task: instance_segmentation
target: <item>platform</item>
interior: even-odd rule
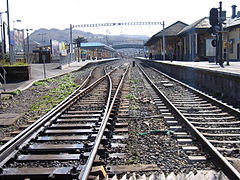
[[[230,62],[229,66],[224,63],[224,67],[219,66],[215,63],[210,63],[206,61],[200,62],[194,62],[174,61],[172,62],[168,60],[163,61],[157,60],[151,60],[143,58],[136,58],[138,59],[143,61],[143,62],[153,66],[161,71],[166,74],[191,86],[213,96],[227,102],[232,102],[229,104],[233,104],[239,107],[240,101],[240,92],[239,94],[240,86],[240,62]]]
[[[166,61],[160,60],[151,60],[144,58],[139,57],[139,58],[136,59],[140,59],[150,61],[158,62],[168,64],[183,66],[189,67],[202,69],[214,71],[227,73],[234,74],[240,74],[240,62],[229,62],[229,65],[226,65],[226,61],[223,65],[225,66],[223,67],[222,67],[214,62],[202,61],[198,62],[188,61],[176,61],[164,60]]]
[[[45,63],[46,73],[46,77],[44,77],[44,64],[30,64],[31,68],[31,79],[27,81],[24,81],[16,83],[8,83],[4,86],[3,83],[1,89],[0,87],[0,92],[3,92],[5,87],[5,92],[13,92],[18,90],[22,91],[26,89],[31,86],[34,82],[42,80],[49,78],[52,78],[58,76],[75,71],[80,69],[88,64],[95,63],[100,63],[104,61],[112,61],[117,59],[115,58],[111,58],[113,59],[95,60],[89,60],[77,62],[73,62],[73,63],[62,66],[58,63]]]

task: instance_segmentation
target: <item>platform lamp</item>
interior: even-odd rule
[[[1,52],[4,53],[4,50],[5,42],[2,41],[4,41],[3,34],[3,27],[2,14],[7,13],[7,11],[3,12],[0,12],[0,19],[1,33],[1,44],[2,42],[1,48]],[[4,44],[3,45],[3,43],[4,43]]]
[[[9,55],[10,63],[13,63],[15,61],[13,51],[13,46],[11,44],[11,40],[10,25],[10,19],[9,4],[9,0],[6,0],[7,4],[7,21],[8,27],[7,32],[8,30],[8,39],[9,51]]]

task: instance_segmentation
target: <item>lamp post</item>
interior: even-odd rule
[[[3,12],[0,12],[0,19],[1,33],[1,44],[2,42],[1,47],[1,52],[4,53],[4,48],[5,44],[4,46],[5,42],[3,44],[3,26],[2,15],[3,13],[7,13],[7,11]]]
[[[9,13],[10,15],[9,8],[9,2],[10,1],[6,0],[7,2],[7,15],[8,29],[8,39],[9,49],[9,53],[10,63],[13,63],[15,61],[13,51],[13,46],[11,45],[11,41],[10,26],[10,19],[9,15],[10,17]]]

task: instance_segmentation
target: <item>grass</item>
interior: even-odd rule
[[[136,98],[133,94],[128,94],[126,97],[127,99],[132,100]]]
[[[30,64],[28,64],[23,61],[16,61],[15,63],[11,63],[3,60],[0,60],[0,65],[4,67],[12,67],[23,66],[27,66]]]
[[[15,90],[17,91],[13,91],[12,94],[14,95],[18,95],[22,93],[21,90]]]
[[[139,80],[130,80],[131,85],[132,84],[135,84],[139,82]]]
[[[48,93],[40,98],[36,104],[31,105],[30,110],[33,111],[37,112],[41,111],[42,112],[46,112],[50,110],[55,106],[58,104],[73,92],[78,86],[74,81],[73,77],[70,75],[65,75],[61,77],[61,78],[53,80],[54,79],[49,80],[36,82],[34,85],[37,86],[44,86],[48,85],[48,83],[54,82],[57,84],[56,88],[54,88],[48,91]]]
[[[47,82],[45,81],[36,81],[38,82],[34,82],[33,85],[34,86],[47,86]]]
[[[131,110],[140,110],[140,106],[136,105],[132,105],[128,108]]]
[[[128,146],[128,148],[130,152],[131,156],[127,161],[128,164],[137,164],[139,162],[140,158],[140,155],[137,151],[136,153],[136,149],[132,147],[136,147],[136,143],[134,143],[130,146]]]
[[[138,88],[137,83],[140,81],[138,80],[130,80],[131,88],[135,89]]]

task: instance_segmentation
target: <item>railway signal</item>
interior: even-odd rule
[[[222,3],[220,0],[219,4],[219,8],[213,8],[210,10],[209,21],[209,22],[212,27],[211,26],[209,30],[212,34],[216,35],[216,46],[214,46],[215,44],[212,46],[216,47],[216,63],[219,63],[220,66],[223,67],[222,46],[223,48],[222,42],[223,44],[222,38],[222,34],[223,28],[222,24],[224,20],[224,18],[222,17],[224,14],[222,10]]]
[[[219,25],[219,22],[218,17],[219,19],[218,14],[218,9],[216,8],[212,8],[210,11],[209,22],[210,20],[210,25],[215,26]]]

